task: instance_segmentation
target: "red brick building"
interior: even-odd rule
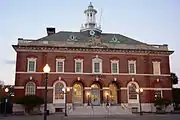
[[[95,16],[97,12],[91,3],[84,12],[87,18],[87,20],[79,32],[61,31],[56,33],[54,28],[47,28],[47,36],[34,40],[29,40],[21,38],[18,39],[18,44],[13,46],[13,47],[17,53],[16,70],[15,81],[15,99],[16,99],[25,95],[30,95],[35,94],[42,97],[44,96],[44,82],[45,76],[43,72],[43,68],[47,63],[50,67],[51,71],[48,75],[48,109],[52,112],[58,111],[60,108],[64,108],[65,97],[62,93],[64,89],[62,88],[67,88],[71,90],[67,93],[67,98],[68,106],[72,106],[75,107],[81,105],[86,105],[90,102],[90,105],[99,106],[108,103],[115,106],[121,106],[127,110],[135,109],[139,110],[139,97],[135,89],[143,88],[141,95],[142,109],[144,111],[154,111],[153,100],[157,97],[161,97],[172,100],[172,96],[171,92],[172,88],[170,76],[169,56],[174,52],[169,50],[167,44],[159,45],[153,45],[141,42],[119,34],[107,33],[103,33],[100,27],[96,23]]]

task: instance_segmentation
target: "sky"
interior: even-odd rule
[[[68,31],[79,31],[81,24],[85,23],[85,18],[84,11],[91,2],[98,11],[97,18],[97,23],[101,24],[103,32],[114,33],[118,33],[143,42],[151,44],[168,44],[170,50],[176,51],[170,56],[170,62],[171,72],[175,72],[179,78],[180,76],[180,63],[179,65],[180,57],[180,14],[180,0],[109,0],[53,0],[0,0],[0,49],[1,53],[0,58],[0,63],[1,69],[0,76],[0,80],[5,82],[5,84],[14,84],[15,76],[15,69],[16,53],[12,46],[13,44],[17,44],[18,38],[31,39],[37,39],[46,36],[46,27],[56,27],[56,32],[65,30]],[[180,87],[180,84],[175,86],[176,87]],[[101,15],[101,21],[99,20]]]

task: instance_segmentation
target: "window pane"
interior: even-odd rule
[[[55,86],[55,99],[64,99],[64,90],[63,92],[64,85],[61,83],[57,83]]]
[[[31,72],[35,71],[35,61],[29,61],[29,71],[33,71]]]
[[[63,63],[64,62],[59,61],[57,63],[57,72],[63,72],[63,68],[64,70],[63,66],[64,68]]]
[[[135,84],[131,84],[129,87],[129,99],[137,99],[136,87]]]
[[[129,71],[130,69],[129,73],[135,73],[135,65],[132,63],[130,63],[129,66]]]
[[[112,73],[117,73],[118,72],[117,69],[118,65],[117,67],[117,63],[112,63]]]
[[[25,95],[35,95],[36,88],[35,83],[31,82],[29,82],[26,84]]]
[[[76,62],[76,72],[82,72],[81,67],[81,62]]]
[[[100,63],[94,63],[94,72],[100,72]]]

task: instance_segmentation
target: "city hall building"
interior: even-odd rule
[[[81,107],[83,114],[84,109],[89,109],[88,105],[96,107],[101,111],[106,105],[108,103],[110,109],[116,106],[116,112],[127,111],[139,111],[139,105],[141,101],[142,111],[151,112],[156,111],[153,102],[157,96],[171,100],[172,98],[172,88],[170,74],[170,69],[169,56],[174,52],[169,50],[167,44],[159,45],[155,45],[144,43],[122,35],[121,34],[107,33],[103,33],[101,27],[96,22],[96,15],[97,11],[90,2],[88,7],[84,12],[86,19],[85,24],[81,27],[79,32],[64,31],[56,32],[54,28],[51,27],[47,28],[47,36],[33,40],[29,39],[19,38],[17,45],[12,45],[17,54],[16,62],[15,85],[15,94],[14,98],[17,99],[26,95],[36,95],[44,98],[45,82],[45,75],[43,71],[44,66],[48,64],[51,70],[48,76],[48,110],[53,113],[64,109],[65,99],[67,103],[68,111],[72,112]],[[14,104],[14,111],[20,109],[20,105]],[[144,90],[139,94],[136,90],[140,88]],[[64,93],[65,89],[69,89],[65,95]]]

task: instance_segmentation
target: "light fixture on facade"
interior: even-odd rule
[[[29,80],[32,80],[32,76],[31,77],[30,75]]]
[[[59,77],[59,79],[58,77],[59,81],[63,78]]]
[[[157,79],[156,81],[159,82],[161,80]]]
[[[100,78],[96,77],[96,81],[100,80],[98,79]]]
[[[78,77],[77,80],[80,81],[80,77]]]
[[[114,81],[117,81],[117,78],[114,78]]]
[[[132,78],[133,83],[134,82],[134,78]]]

